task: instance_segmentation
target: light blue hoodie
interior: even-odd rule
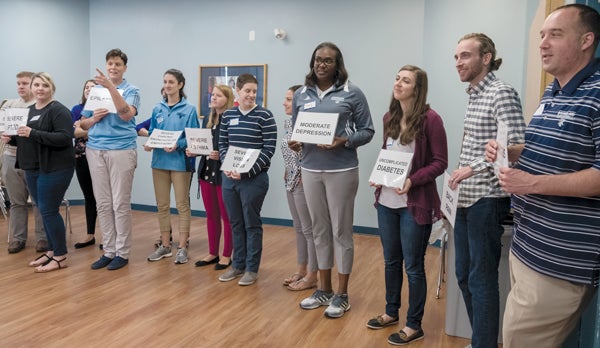
[[[186,99],[182,98],[180,102],[170,107],[167,105],[166,101],[162,101],[153,108],[149,132],[151,135],[154,129],[158,129],[172,131],[183,131],[177,143],[177,149],[170,153],[158,148],[153,149],[151,167],[155,169],[171,170],[176,171],[194,171],[194,161],[185,155],[185,151],[187,147],[187,142],[185,136],[185,128],[199,128],[199,122],[196,109],[192,104],[188,103]]]

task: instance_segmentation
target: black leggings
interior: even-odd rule
[[[85,209],[87,228],[87,234],[95,234],[95,230],[97,215],[96,202],[93,191],[92,185],[92,181],[86,156],[84,155],[75,159],[75,168],[79,184],[84,196],[85,204]]]

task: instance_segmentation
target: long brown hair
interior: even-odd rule
[[[389,111],[391,117],[384,130],[385,138],[400,139],[400,143],[404,145],[411,143],[416,137],[421,130],[424,114],[430,109],[429,104],[426,104],[428,87],[428,79],[425,71],[416,66],[410,65],[405,65],[398,71],[412,71],[415,75],[415,85],[414,90],[415,98],[412,110],[403,110],[399,101],[395,99],[393,95],[390,102]],[[401,121],[405,118],[405,129],[401,129]]]
[[[217,89],[224,94],[227,99],[226,109],[232,108],[234,103],[234,95],[232,89],[227,85],[217,85],[213,87]],[[211,128],[219,124],[219,115],[215,108],[211,108],[208,118],[208,121],[205,128]]]
[[[95,86],[96,84],[96,83],[94,79],[88,79],[90,80],[86,80],[83,86],[81,101],[81,104],[85,104],[87,102],[87,98],[85,97],[85,93],[86,85],[90,82],[94,83]]]

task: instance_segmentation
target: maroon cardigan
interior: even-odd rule
[[[441,203],[436,184],[436,178],[444,173],[447,168],[448,162],[447,137],[441,117],[434,110],[430,109],[424,114],[422,129],[415,139],[415,149],[412,160],[410,173],[408,177],[411,181],[411,187],[407,194],[407,206],[417,224],[431,224],[443,217],[440,207]],[[382,148],[386,149],[385,129],[392,116],[387,111],[383,118],[384,131]],[[379,203],[380,187],[375,192],[376,199],[375,206]]]

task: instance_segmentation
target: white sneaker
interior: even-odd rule
[[[147,257],[148,261],[156,261],[160,260],[165,257],[171,257],[172,255],[171,247],[166,247],[162,245],[160,245],[152,254]]]
[[[349,303],[349,299],[347,295],[337,295],[337,294],[333,296],[330,304],[324,313],[326,317],[333,318],[339,318],[343,316],[345,312],[349,310],[351,307]]]
[[[177,264],[184,264],[188,262],[188,258],[187,249],[185,248],[178,248],[178,249],[174,263]]]
[[[328,293],[323,291],[324,290],[317,289],[311,296],[301,301],[300,306],[303,309],[315,309],[321,306],[330,304],[334,294],[333,292]]]

